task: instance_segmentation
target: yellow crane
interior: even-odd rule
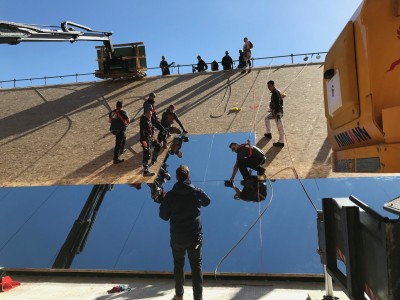
[[[328,136],[333,152],[333,172],[362,172],[391,173],[400,172],[400,23],[400,0],[364,0],[332,46],[326,57],[324,68],[324,91],[325,113],[327,120]]]

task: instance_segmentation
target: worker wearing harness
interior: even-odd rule
[[[155,106],[155,101],[156,95],[153,91],[151,94],[150,92],[148,99],[144,102],[143,106],[144,112],[145,114],[147,110],[150,110],[152,114],[151,113],[151,118],[152,126],[162,132],[164,131],[164,129],[159,120],[157,116]]]
[[[116,109],[115,109],[109,113],[110,131],[115,135],[116,139],[114,150],[114,161],[113,159],[114,164],[120,163],[124,161],[118,157],[125,151],[126,133],[126,129],[129,125],[129,118],[128,114],[125,110],[121,110],[123,105],[122,101],[118,101],[116,104]]]
[[[161,141],[165,146],[166,144],[166,140],[168,135],[171,134],[180,134],[182,129],[182,131],[185,135],[187,132],[185,129],[178,116],[175,112],[175,106],[171,104],[165,112],[163,112],[161,120],[161,124],[164,129],[164,131],[160,131],[158,136],[158,140],[161,144]],[[172,126],[172,125],[175,121],[180,126],[181,130],[180,130],[176,127]]]
[[[257,175],[261,176],[265,174],[265,169],[261,165],[265,163],[265,155],[262,150],[255,146],[251,146],[249,142],[245,144],[240,145],[234,142],[229,145],[229,147],[233,152],[237,153],[237,159],[235,164],[233,168],[232,177],[231,175],[230,181],[233,183],[235,177],[238,170],[239,170],[245,180],[250,179],[251,175],[248,168],[254,169],[253,170],[257,171]]]
[[[154,130],[152,125],[151,118],[152,112],[149,110],[147,110],[140,119],[140,142],[143,148],[143,163],[144,171],[143,176],[152,176],[155,174],[149,171],[148,161],[150,158],[150,154],[151,148],[154,148],[153,155],[152,154],[151,164],[154,164],[156,162],[160,149],[160,145],[154,137]]]

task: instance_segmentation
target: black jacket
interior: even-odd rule
[[[205,63],[203,59],[200,59],[198,62],[197,67],[197,71],[200,72],[207,70],[208,68],[207,64]]]
[[[283,113],[283,99],[279,90],[276,89],[272,91],[270,104],[270,108],[273,114],[275,115],[279,113]]]
[[[228,70],[232,69],[233,64],[233,60],[232,59],[229,55],[225,55],[222,59],[221,63],[223,67],[223,70]]]
[[[129,124],[129,118],[128,114],[125,110],[115,109],[113,111],[109,113],[109,117],[111,121],[110,130],[111,131],[125,131]]]
[[[184,129],[184,127],[179,118],[175,112],[173,112],[171,113],[168,109],[164,112],[163,112],[161,120],[161,125],[165,128],[169,128],[174,121],[176,121],[183,131]]]
[[[200,242],[202,234],[202,228],[200,216],[200,210],[201,206],[208,206],[210,202],[210,198],[200,189],[191,184],[189,180],[182,182],[178,182],[173,186],[172,190],[167,193],[159,208],[159,216],[166,221],[170,220],[170,227],[171,241],[172,241],[180,245],[186,245]]]
[[[154,133],[153,127],[150,119],[149,119],[144,115],[142,115],[140,119],[140,141],[145,141],[148,143],[151,139]]]

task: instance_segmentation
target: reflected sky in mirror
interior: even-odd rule
[[[172,179],[164,184],[165,190],[169,191],[175,182],[174,173],[178,165],[186,164],[190,167],[192,183],[204,190],[212,200],[210,206],[201,209],[204,235],[203,256],[203,272],[212,272],[218,267],[218,272],[247,273],[295,273],[322,274],[322,268],[317,251],[316,213],[299,180],[279,180],[267,184],[268,191],[266,200],[259,203],[234,200],[234,190],[224,186],[224,181],[230,178],[236,157],[227,146],[232,142],[244,143],[249,137],[249,132],[226,134],[202,135],[189,136],[189,141],[182,146],[183,157],[169,156],[167,163]],[[106,194],[83,251],[76,255],[71,265],[71,269],[95,269],[161,271],[173,271],[172,255],[169,244],[169,224],[158,217],[159,205],[151,199],[149,187],[144,183],[140,191],[128,185],[118,185]],[[0,188],[0,221],[0,266],[18,268],[51,268],[59,251],[91,192],[92,186],[64,186],[58,187]],[[331,179],[309,179],[301,181],[311,200],[321,210],[321,199],[327,197],[344,197],[354,195],[381,214],[393,218],[397,217],[382,209],[382,204],[400,195],[399,177],[375,177],[371,178]],[[237,243],[264,211],[263,216],[240,243]],[[240,186],[240,172],[236,176],[236,185]],[[233,246],[234,251],[226,255]]]

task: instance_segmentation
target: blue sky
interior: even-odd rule
[[[25,1],[2,1],[0,7],[2,20],[33,24],[58,25],[63,21],[68,20],[99,30],[112,31],[114,44],[142,41],[146,44],[148,66],[158,66],[161,56],[165,55],[168,61],[182,64],[195,63],[198,53],[207,62],[221,59],[225,50],[229,50],[233,58],[237,59],[238,49],[242,47],[243,36],[247,36],[254,44],[253,57],[261,57],[312,52],[327,51],[361,2],[361,0],[342,0],[328,1],[306,0],[302,1],[286,0],[277,1],[265,0],[238,1],[234,0],[216,0],[189,1],[185,0],[157,1],[153,0],[141,1],[122,0],[115,2],[93,0],[81,1],[71,0],[66,2],[49,0]],[[0,45],[0,80],[27,78],[92,72],[97,68],[95,46],[102,44],[97,42],[82,42],[74,44],[62,43],[24,43],[16,46]],[[159,70],[149,71],[147,75],[159,75]],[[269,61],[259,61],[257,65],[268,65]]]

